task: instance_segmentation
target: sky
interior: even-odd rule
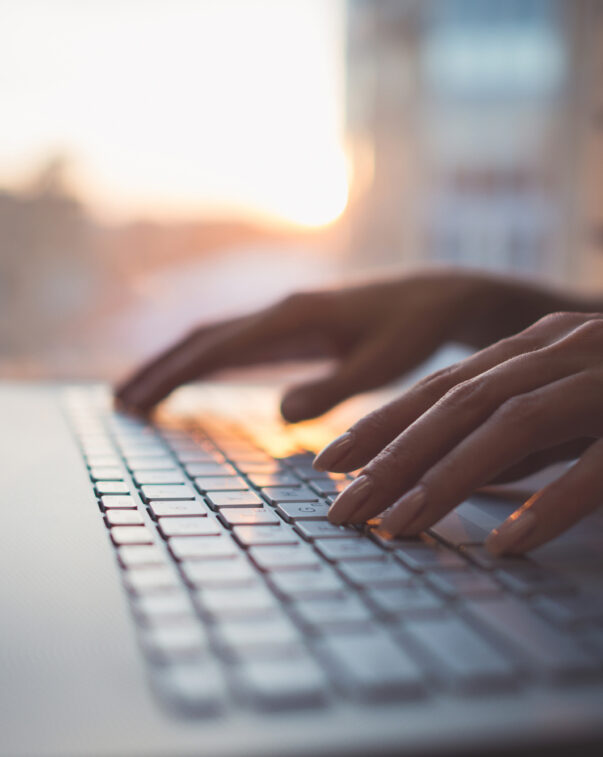
[[[72,185],[97,217],[113,222],[143,215],[164,219],[235,216],[317,226],[333,221],[346,206],[348,174],[344,139],[343,0],[38,0],[0,0],[0,188],[18,188],[49,156],[62,155],[68,158]]]

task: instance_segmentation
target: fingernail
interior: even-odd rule
[[[530,508],[513,514],[496,529],[491,532],[486,540],[485,545],[490,552],[497,556],[509,552],[522,541],[525,537],[529,535],[536,525],[536,517]]]
[[[345,432],[330,443],[316,456],[313,462],[314,469],[318,471],[325,471],[342,459],[352,445],[353,439],[351,432]]]
[[[372,483],[367,476],[361,475],[354,481],[342,492],[338,496],[329,510],[328,515],[330,522],[334,524],[339,524],[344,522],[348,518],[363,504],[370,494],[372,487]]]
[[[402,532],[414,521],[421,511],[426,501],[426,492],[423,486],[419,485],[408,492],[393,505],[390,512],[383,520],[381,526],[381,530],[390,534],[396,535]]]

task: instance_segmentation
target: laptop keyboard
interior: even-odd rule
[[[91,391],[81,390],[66,396],[66,411],[87,467],[102,519],[116,554],[138,638],[154,688],[173,709],[192,716],[215,716],[235,706],[275,710],[330,706],[343,697],[362,701],[396,702],[456,693],[486,695],[552,681],[600,680],[603,675],[603,603],[600,596],[586,594],[564,578],[525,558],[495,559],[479,544],[449,540],[436,529],[413,540],[382,541],[374,532],[375,522],[362,528],[334,526],[327,521],[328,506],[350,477],[314,472],[311,453],[302,450],[282,458],[273,457],[241,427],[215,421],[158,426],[113,411]]]

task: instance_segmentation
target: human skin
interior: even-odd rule
[[[316,457],[315,468],[340,472],[362,469],[361,474],[337,499],[328,514],[333,523],[361,522],[385,512],[381,527],[385,535],[410,535],[429,527],[476,489],[488,483],[513,478],[557,460],[580,458],[562,477],[529,500],[488,538],[487,546],[497,554],[526,551],[550,539],[592,510],[603,497],[603,320],[601,301],[509,279],[453,270],[435,270],[337,290],[299,293],[252,315],[200,327],[139,370],[116,390],[117,403],[132,411],[146,413],[178,386],[228,368],[295,359],[335,358],[333,370],[317,380],[290,388],[282,398],[281,413],[290,422],[316,417],[352,395],[384,385],[414,368],[445,342],[456,341],[479,350],[466,360],[427,377],[393,401],[360,419]]]

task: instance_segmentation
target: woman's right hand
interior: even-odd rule
[[[272,306],[250,315],[197,328],[185,338],[138,370],[116,389],[116,401],[129,410],[146,413],[178,386],[213,374],[223,369],[289,360],[333,358],[335,362],[329,373],[315,381],[290,388],[283,397],[281,411],[286,420],[294,422],[318,416],[352,395],[382,386],[414,368],[445,342],[456,340],[478,348],[520,330],[551,310],[579,308],[549,292],[517,282],[473,273],[448,270],[434,270],[400,277],[396,279],[336,290],[294,294]]]

